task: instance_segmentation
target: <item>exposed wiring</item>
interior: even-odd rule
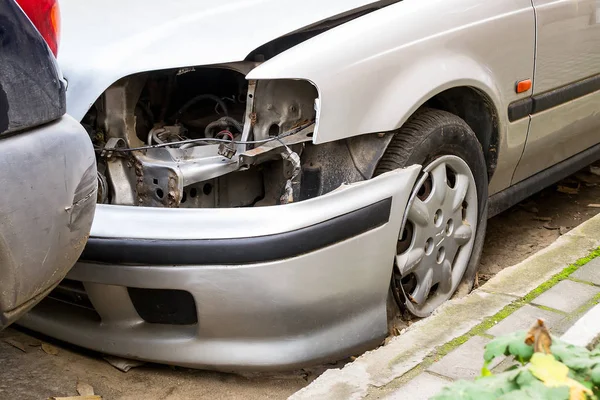
[[[217,138],[222,135],[225,136],[229,136],[232,142],[233,140],[234,142],[234,136],[230,131],[226,130],[223,130],[219,132],[214,136]]]
[[[143,146],[131,148],[116,148],[104,147],[103,150],[118,152],[129,152],[159,148],[177,145],[184,145],[194,143],[223,143],[246,144],[262,144],[277,140],[280,141],[281,139],[295,134],[314,124],[314,120],[285,132],[277,136],[266,139],[251,141],[241,141],[225,139],[211,138],[188,139],[179,141]]]
[[[243,124],[230,116],[220,117],[219,119],[208,124],[205,129],[204,134],[205,132],[205,137],[209,138],[213,137],[213,131],[216,129],[225,130],[232,125],[241,134],[243,130]]]
[[[155,142],[160,144],[164,142],[158,138],[158,133],[165,132],[166,130],[161,127],[157,127],[159,128],[154,128],[149,131],[147,138],[147,143],[148,145],[152,145],[152,144],[153,138]]]
[[[220,106],[224,114],[228,116],[228,111],[227,106],[223,100],[217,96],[209,94],[203,94],[196,96],[184,104],[171,119],[176,120],[186,111],[192,106],[199,102],[203,100],[212,100]]]

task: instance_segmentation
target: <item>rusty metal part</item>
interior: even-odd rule
[[[101,157],[103,157],[107,159],[109,159],[115,155],[115,153],[114,149],[123,148],[127,147],[126,146],[124,139],[120,138],[110,138],[106,143],[106,144],[101,152]],[[117,154],[119,154],[118,151]]]
[[[254,109],[255,96],[256,88],[257,84],[255,80],[249,80],[248,83],[248,87],[246,97],[246,106],[243,131],[242,134],[242,141],[246,141],[249,140],[254,124],[256,121],[256,115]],[[238,150],[243,151],[243,148]]]
[[[254,99],[254,110],[256,114],[256,119],[253,125],[254,140],[263,140],[289,130],[303,121],[315,120],[314,102],[318,95],[316,88],[309,81],[293,80],[284,80],[265,80],[257,83]]]
[[[220,143],[218,149],[218,154],[227,158],[228,159],[232,159],[232,158],[236,153],[236,146],[233,141],[232,142],[226,143]]]
[[[268,142],[261,146],[245,151],[239,155],[239,163],[241,168],[248,168],[249,166],[259,164],[268,160],[277,159],[281,153],[286,151],[286,146],[292,146],[311,141],[314,130],[314,124],[311,124],[297,133],[280,139]]]
[[[283,169],[284,177],[288,178],[284,188],[284,192],[280,198],[280,204],[287,204],[294,201],[294,186],[299,186],[298,178],[299,178],[301,171],[301,165],[300,156],[296,152],[292,151],[289,147],[285,146],[286,152],[282,153],[281,155],[284,161],[284,167]]]
[[[108,197],[108,182],[106,177],[99,169],[97,172],[98,187],[97,194],[97,198],[96,202],[102,204],[107,203]]]

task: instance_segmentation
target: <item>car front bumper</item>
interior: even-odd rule
[[[19,321],[21,325],[87,348],[118,356],[190,367],[224,370],[289,369],[313,363],[343,358],[376,346],[385,337],[387,330],[386,303],[399,231],[410,193],[420,171],[419,165],[382,175],[369,181],[344,186],[319,198],[281,206],[228,209],[172,209],[98,205],[90,240],[79,262],[68,275],[69,283],[79,285],[79,299],[84,296],[83,306],[52,299],[45,300]],[[153,319],[161,311],[173,317],[172,323],[158,323]],[[172,293],[181,303],[165,304],[163,293]],[[183,309],[192,309],[193,319],[176,315]],[[136,294],[142,288],[143,300]]]
[[[87,134],[81,125],[68,115],[56,121],[0,140],[0,184],[3,189],[3,199],[0,203],[0,329],[8,325],[34,305],[59,283],[80,256],[89,234],[95,209],[97,180],[94,150]]]

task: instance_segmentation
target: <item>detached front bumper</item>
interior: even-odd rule
[[[385,337],[387,329],[386,303],[399,229],[410,192],[421,168],[414,166],[383,175],[368,181],[346,186],[321,197],[293,204],[269,207],[236,209],[172,209],[98,205],[90,239],[82,257],[61,288],[73,301],[57,296],[44,301],[19,321],[21,325],[78,345],[113,355],[190,367],[230,370],[288,369],[322,361],[339,359],[376,346]]]

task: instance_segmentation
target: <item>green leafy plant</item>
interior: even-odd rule
[[[534,344],[532,332],[520,331],[494,339],[487,344],[484,353],[484,366],[482,370],[482,376],[474,381],[458,381],[446,387],[431,400],[531,400],[535,399],[554,400],[598,400],[600,395],[600,349],[590,351],[584,348],[568,344],[550,336],[540,322],[546,334],[540,336],[536,335]],[[512,356],[518,363],[501,373],[493,374],[488,367],[494,359],[501,356]]]

